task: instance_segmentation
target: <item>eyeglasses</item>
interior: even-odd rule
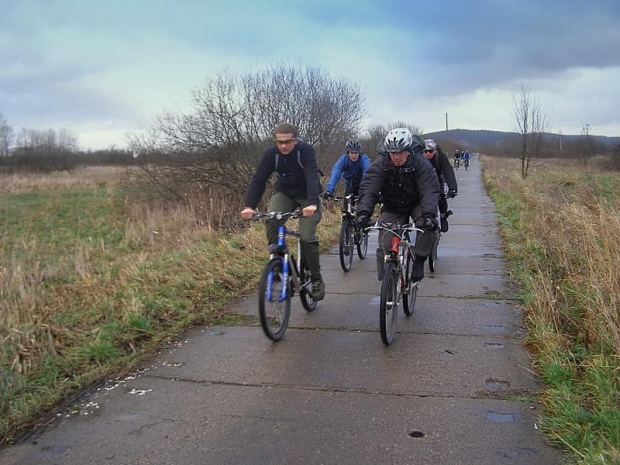
[[[275,144],[280,145],[286,145],[295,141],[297,139],[289,139],[281,140],[275,139],[274,142]]]

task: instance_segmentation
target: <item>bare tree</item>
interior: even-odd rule
[[[149,182],[157,184],[166,191],[181,196],[187,187],[203,187],[220,186],[237,194],[244,191],[259,158],[272,139],[274,129],[280,122],[290,122],[299,128],[301,136],[316,148],[320,166],[326,167],[331,156],[340,149],[345,140],[358,132],[364,115],[362,95],[358,87],[345,79],[332,78],[323,70],[312,67],[273,65],[258,72],[241,75],[225,72],[206,80],[205,84],[192,92],[192,112],[185,114],[166,113],[155,118],[154,125],[142,135],[130,137],[129,144],[139,160],[148,159],[151,163],[142,161],[138,164],[141,173]]]
[[[539,159],[543,148],[545,133],[549,132],[549,120],[547,114],[541,110],[540,103],[538,99],[531,95],[531,90],[522,84],[518,101],[513,94],[513,116],[517,125],[520,141],[521,174],[523,179],[527,177],[529,169],[535,160]]]
[[[10,127],[1,112],[0,114],[0,158],[8,157],[10,153],[9,151],[12,143],[13,133],[13,129]]]

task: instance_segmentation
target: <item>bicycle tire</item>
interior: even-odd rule
[[[394,339],[396,331],[396,325],[398,309],[398,305],[400,298],[400,278],[397,263],[389,261],[384,265],[384,273],[381,290],[380,305],[380,332],[382,341],[386,346],[391,344]]]
[[[357,249],[358,255],[361,260],[365,259],[367,255],[368,245],[368,233],[360,230],[359,233],[359,240],[357,244]]]
[[[434,243],[430,254],[428,258],[429,262],[429,268],[431,272],[435,272],[436,270],[438,258],[438,246],[440,238],[440,233],[436,233],[436,235]]]
[[[411,316],[414,310],[417,296],[418,287],[417,283],[412,283],[410,279],[413,270],[414,256],[410,253],[407,254],[406,269],[406,281],[405,283],[406,287],[406,291],[403,295],[403,310],[406,316]]]
[[[340,264],[344,272],[348,272],[351,268],[353,257],[353,226],[351,221],[348,218],[343,220],[341,225],[339,247]]]
[[[259,313],[261,325],[267,337],[275,342],[281,340],[287,328],[290,315],[291,301],[291,290],[287,289],[285,298],[281,299],[283,285],[288,285],[288,283],[283,283],[283,257],[275,257],[268,261],[263,270],[259,284],[259,289],[258,293],[259,301]]]
[[[308,289],[309,286],[311,286],[311,281],[309,272],[306,268],[303,259],[300,263],[299,273],[300,289],[299,293],[301,302],[303,307],[307,312],[311,312],[315,310],[318,302],[312,299],[311,293]]]

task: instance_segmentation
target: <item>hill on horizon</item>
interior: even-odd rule
[[[521,136],[515,132],[509,132],[485,130],[452,129],[447,131],[437,131],[424,134],[423,138],[433,138],[445,140],[449,140],[457,144],[471,149],[492,146],[498,146],[508,141],[517,139]],[[568,135],[564,134],[548,133],[547,138],[552,142],[561,139],[563,143],[572,143],[582,137],[581,135]],[[606,146],[610,146],[620,144],[620,137],[615,137],[594,135],[590,135],[595,141]]]

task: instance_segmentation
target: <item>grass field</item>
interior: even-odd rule
[[[54,183],[50,178],[43,182],[47,189],[31,189],[40,180],[11,178],[0,181],[5,188],[0,197],[0,438],[8,443],[20,429],[33,423],[41,414],[102,376],[130,369],[141,357],[154,351],[161,342],[192,324],[207,324],[230,319],[222,310],[238,294],[255,289],[262,265],[266,257],[264,232],[261,224],[234,232],[219,232],[195,219],[194,211],[183,206],[154,207],[130,202],[123,188],[104,169],[101,180],[93,170],[76,180],[61,175]],[[337,238],[340,215],[326,212],[320,228],[322,245],[326,246]]]
[[[568,450],[579,464],[620,464],[620,175],[603,173],[567,163],[550,162],[533,170],[526,181],[520,180],[518,161],[485,157],[483,166],[486,184],[498,208],[504,241],[513,277],[523,288],[522,298],[526,311],[526,322],[529,332],[527,343],[534,354],[538,371],[546,386],[542,399],[547,416],[542,426],[552,442]]]

